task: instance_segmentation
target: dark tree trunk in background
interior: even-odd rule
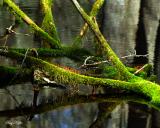
[[[156,39],[155,50],[154,64],[154,73],[157,75],[158,79],[158,83],[160,83],[160,61],[159,63],[160,59],[160,20],[159,22],[159,26],[158,27]]]
[[[155,54],[154,67],[154,71],[158,78],[158,81],[156,82],[160,83],[160,21],[159,19],[159,24],[157,32],[156,41],[155,50]],[[152,121],[152,128],[160,128],[160,122],[159,124],[160,118],[160,112],[155,110],[153,110],[152,118],[153,116]]]
[[[143,9],[144,11],[145,0],[141,0],[140,7],[139,16],[138,29],[136,35],[136,44],[135,48],[137,55],[143,55],[147,54],[147,44],[146,35],[144,23],[144,14]],[[145,57],[135,57],[134,60],[134,64],[143,64],[147,63],[147,58]]]
[[[148,107],[146,106],[134,103],[130,103],[129,108],[128,124],[128,128],[147,128],[147,123],[148,113],[147,115]]]

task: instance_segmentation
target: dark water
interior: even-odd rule
[[[148,21],[142,18],[145,22],[143,26],[145,30],[145,37],[141,37],[139,40],[142,41],[142,38],[145,38],[147,41],[143,43],[144,47],[143,49],[138,51],[138,49],[143,46],[137,40],[136,34],[139,26],[140,26],[139,10],[140,4],[139,0],[132,1],[124,0],[115,0],[117,1],[106,0],[103,11],[102,9],[99,16],[99,21],[101,24],[101,29],[113,49],[118,55],[120,57],[128,55],[134,52],[135,48],[140,55],[149,53],[149,57],[145,60],[156,66],[155,72],[158,72],[160,59],[156,57],[154,62],[154,55],[159,56],[159,49],[158,41],[155,41],[158,36],[157,30],[159,22],[160,12],[158,9],[160,2],[156,0],[152,4],[146,0],[146,4],[143,11],[145,12],[143,17],[149,17]],[[23,128],[88,128],[95,121],[98,114],[98,103],[88,103],[62,107],[38,114],[31,118],[32,115],[13,117],[9,114],[5,116],[0,115],[0,127],[4,128],[8,127]],[[145,106],[139,104],[127,103],[124,102],[122,105],[118,105],[101,122],[101,128],[152,128],[150,127],[156,128],[160,127],[158,121],[159,113]],[[70,1],[54,0],[55,2],[53,12],[57,28],[61,41],[66,45],[71,44],[79,31],[84,22]],[[32,106],[33,94],[31,83],[27,83],[23,85],[10,86],[6,89],[0,89],[0,98],[1,102],[0,107],[0,111],[8,109],[12,109],[18,106]],[[0,39],[0,45],[19,48],[26,48],[39,47],[40,43],[35,40],[32,30],[24,23],[15,29],[16,33]],[[40,9],[38,0],[16,0],[16,2],[25,13],[33,19],[36,23],[40,25],[41,17]],[[13,24],[14,24],[15,18],[5,7],[0,7],[0,36],[3,36],[4,32]],[[38,104],[44,103],[49,103],[51,98],[52,99],[56,98],[64,92],[59,89],[45,88],[40,91],[38,99]],[[91,32],[82,40],[82,45],[92,50],[94,45],[91,43],[94,39]],[[0,65],[15,64],[11,61],[2,57],[0,57]],[[86,10],[89,10],[93,1],[89,0],[85,0],[82,4]],[[68,59],[64,59],[59,62],[74,66],[77,65]],[[132,64],[135,58],[126,58],[123,62],[127,64]],[[141,28],[140,33],[144,33]],[[150,122],[154,121],[154,125]],[[147,12],[148,8],[150,12]]]

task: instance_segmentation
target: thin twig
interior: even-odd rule
[[[19,34],[20,35],[30,36],[30,34],[25,33],[27,34],[19,33],[13,30],[14,25],[12,25],[8,28],[6,28],[8,34],[12,34],[13,33],[17,35]]]
[[[20,67],[22,67],[26,59],[29,49],[28,47],[26,51],[23,59]]]
[[[98,65],[104,63],[109,63],[107,60],[95,62],[90,64],[87,64],[87,61],[95,56],[90,56],[86,58],[83,64],[83,65],[80,66],[80,68],[84,68]]]
[[[95,56],[88,56],[85,60],[83,64],[83,65],[80,66],[80,68],[84,68],[98,65],[104,63],[108,63],[110,62],[106,60],[92,63],[88,64],[87,63],[88,60],[94,57]],[[138,55],[136,54],[136,50],[134,50],[134,53],[126,56],[121,57],[119,58],[123,59],[131,57],[148,57],[149,54],[142,55]]]
[[[131,57],[148,57],[149,54],[141,55],[137,55],[136,50],[134,50],[134,53],[126,56],[121,57],[121,59],[123,59]]]
[[[141,71],[146,67],[149,66],[145,64],[144,66],[143,66],[135,72],[133,73],[136,74],[137,74]]]

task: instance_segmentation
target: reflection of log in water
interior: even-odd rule
[[[21,106],[11,110],[4,110],[0,111],[0,117],[12,117],[23,116],[28,115],[28,116],[42,113],[47,112],[52,110],[52,111],[56,109],[61,107],[65,107],[82,103],[100,102],[115,102],[119,103],[123,101],[132,101],[141,103],[146,104],[147,104],[147,102],[139,96],[131,94],[121,94],[117,96],[114,94],[107,95],[103,94],[89,95],[79,95],[77,94],[73,95],[66,93],[68,94],[64,93],[66,94],[59,96],[61,97],[56,98],[50,97],[50,99],[42,101],[42,102],[45,102],[38,105],[33,109],[33,107],[27,107],[29,106],[23,107]],[[110,104],[109,107],[111,107]],[[107,108],[106,111],[108,111]]]

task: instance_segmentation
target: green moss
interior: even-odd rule
[[[109,60],[116,68],[120,74],[120,76],[119,74],[121,80],[123,80],[127,81],[133,77],[134,75],[129,72],[125,67],[122,62],[121,62],[117,56],[110,47],[108,43],[100,31],[98,26],[92,19],[92,17],[88,16],[83,9],[83,8],[80,7],[79,3],[75,0],[71,1],[73,2],[77,9],[80,13],[83,18],[88,24],[94,33],[96,37],[98,40],[99,44],[101,47],[103,53],[107,60]]]
[[[112,66],[106,66],[102,69],[104,69],[103,72],[104,77],[112,79],[116,79],[116,78],[118,74],[117,70],[115,70],[117,69]]]
[[[91,11],[90,16],[94,16],[93,17],[97,15],[98,12],[102,6],[104,2],[104,0],[97,0],[94,4]]]
[[[97,78],[88,76],[86,76],[69,71],[39,59],[31,57],[27,57],[26,60],[26,61],[31,63],[35,69],[39,68],[41,70],[47,72],[48,76],[50,76],[49,80],[54,80],[55,82],[60,83],[67,86],[69,85],[70,86],[85,85],[87,86],[88,85],[97,87],[98,86],[115,89],[119,89],[124,91],[124,93],[126,92],[135,94],[140,96],[144,98],[150,105],[155,107],[160,108],[160,86],[156,84],[142,79],[142,78],[135,76],[128,82],[117,80],[101,78]],[[24,56],[18,53],[12,52],[7,52],[8,56],[11,56],[15,58],[18,56],[19,59],[23,59],[24,57]]]
[[[89,55],[87,56],[93,55],[90,52],[82,48],[65,47],[64,47],[60,48],[62,49],[55,49],[41,48],[34,49],[37,50],[38,54],[39,59],[40,58],[44,58],[44,59],[52,57],[56,58],[61,57],[67,57],[76,61],[82,61],[84,60],[84,56],[85,56]],[[16,51],[16,52],[25,54],[27,50],[27,49],[10,48],[7,49],[10,51]],[[27,55],[29,56],[32,49],[33,48],[31,48],[28,53]],[[3,47],[2,48],[3,50]]]
[[[118,74],[119,76],[118,71],[114,66],[106,66],[104,67],[103,68],[103,76],[107,78],[114,79],[118,79]],[[138,76],[142,78],[147,79],[148,75],[147,77],[147,72],[143,71],[140,72],[135,75]],[[127,67],[125,68],[127,68],[129,72],[134,74],[137,70],[138,69]]]
[[[52,7],[51,9],[52,5],[52,0],[41,0],[41,4],[44,15],[44,18],[42,24],[42,29],[43,29],[48,33],[49,33],[51,37],[52,37],[60,43],[60,39],[59,39],[58,35],[54,21],[53,15],[52,12]]]
[[[44,39],[54,48],[60,48],[61,46],[58,41],[53,38],[47,33],[34,23],[24,12],[20,10],[21,9],[10,0],[4,0],[4,3],[12,9],[13,9],[15,13],[23,19],[28,25],[32,27],[34,31]]]
[[[17,70],[17,68],[13,67],[8,67],[0,66],[0,73],[4,73],[9,74],[7,73],[11,74],[15,74],[15,73]]]
[[[84,24],[81,30],[82,31],[83,29],[83,33],[81,36],[81,34],[76,37],[72,45],[74,47],[80,47],[82,42],[82,39],[81,41],[82,37],[84,37],[88,29],[88,24]],[[97,0],[92,7],[90,14],[90,17],[96,17],[96,16],[101,8],[104,2],[104,0]]]
[[[108,43],[100,31],[97,25],[93,20],[92,17],[89,17],[78,4],[75,0],[73,0],[77,8],[83,17],[89,25],[95,34],[99,42],[99,44],[102,48],[104,54],[107,60],[111,62],[113,66],[117,69],[119,80],[117,80],[101,78],[92,77],[79,74],[64,69],[52,64],[42,60],[32,57],[26,57],[26,62],[33,66],[34,69],[38,69],[46,72],[48,73],[50,77],[49,79],[61,84],[73,86],[82,85],[100,86],[103,87],[115,89],[119,89],[126,93],[134,93],[134,94],[142,96],[148,103],[149,104],[155,107],[160,108],[160,86],[154,83],[145,80],[130,73],[128,70],[113,51],[110,47]],[[28,17],[12,2],[9,0],[4,0],[4,2],[10,6],[19,15],[39,33],[43,35],[45,35],[46,39],[51,40],[52,40],[52,37],[51,37],[40,28]],[[0,50],[1,55],[8,56],[14,58],[18,60],[22,60],[24,59],[24,55],[11,51],[9,51],[5,52]],[[53,44],[59,45],[58,41],[57,43]]]

